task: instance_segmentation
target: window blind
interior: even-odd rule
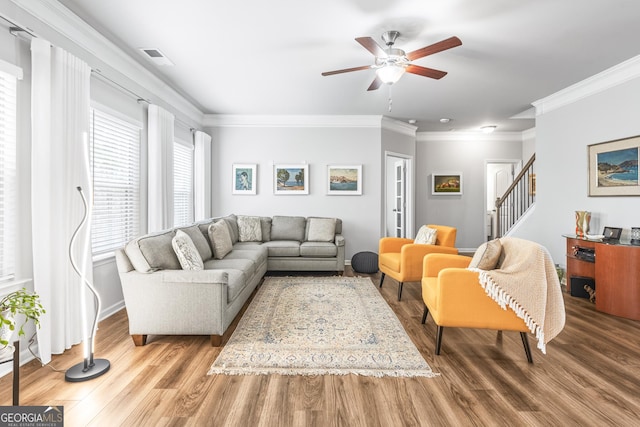
[[[91,165],[93,181],[92,250],[94,256],[109,253],[120,247],[133,238],[139,235],[140,205],[140,127],[92,107],[91,112],[90,141]]]
[[[193,145],[189,145],[174,140],[174,225],[177,226],[187,225],[193,222],[194,215],[193,200]]]
[[[15,209],[16,203],[16,92],[17,85],[15,76],[0,71],[0,281],[11,280],[15,275],[15,264],[14,266],[16,215]]]

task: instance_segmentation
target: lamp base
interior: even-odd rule
[[[110,368],[110,362],[106,359],[94,359],[94,365],[85,371],[84,368],[84,362],[75,365],[67,370],[65,376],[65,380],[69,382],[80,382],[89,380],[98,377],[107,372]]]

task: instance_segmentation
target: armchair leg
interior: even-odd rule
[[[442,338],[442,334],[444,329],[443,327],[438,325],[437,327],[436,344],[435,354],[438,355],[440,354],[441,344]]]
[[[398,293],[398,301],[402,300],[401,299],[401,296],[403,288],[403,282],[399,282]]]
[[[380,281],[379,283],[379,287],[381,288],[383,284],[384,279],[386,274],[382,272],[381,275]]]
[[[520,332],[521,337],[525,351],[528,363],[533,363],[532,355],[528,339],[528,336],[526,332]]]
[[[429,311],[427,306],[425,305],[424,309],[421,323],[424,324],[425,324],[427,317]]]

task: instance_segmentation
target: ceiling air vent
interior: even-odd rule
[[[170,66],[174,65],[161,51],[155,48],[141,48],[139,49],[146,58],[151,61],[157,65],[162,66]]]

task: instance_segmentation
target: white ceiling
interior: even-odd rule
[[[640,54],[640,0],[329,0],[319,1],[283,0],[179,0],[59,0],[66,6],[117,44],[189,99],[205,113],[224,114],[384,115],[401,120],[416,119],[420,131],[476,130],[483,125],[497,125],[499,131],[518,131],[534,127],[533,119],[509,119],[531,108],[531,103]],[[388,29],[402,32],[395,46],[408,52],[455,35],[462,39],[462,46],[416,60],[414,64],[449,71],[440,81],[407,73],[397,84],[366,92],[375,75],[373,69],[323,77],[320,72],[372,64],[374,57],[353,39],[362,36],[370,36],[383,45],[380,35]],[[137,48],[157,48],[176,65],[169,67],[157,67],[141,55]],[[438,122],[441,117],[451,118],[449,125]],[[392,112],[388,111],[390,93],[393,101]]]

